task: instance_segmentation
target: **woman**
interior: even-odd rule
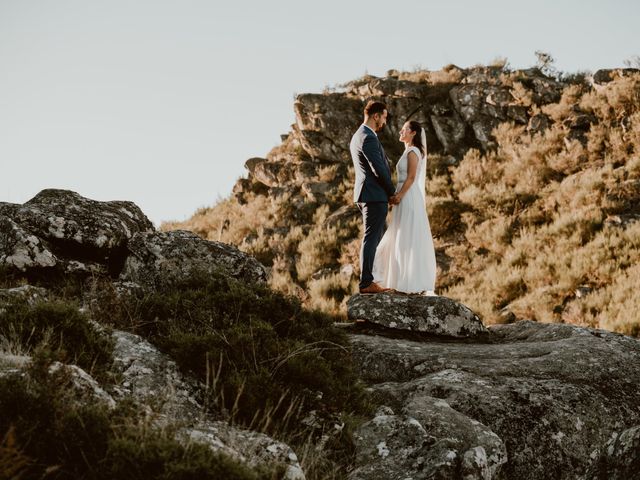
[[[435,252],[425,205],[426,171],[426,136],[424,130],[418,122],[410,121],[405,123],[400,132],[400,141],[404,142],[406,148],[396,167],[398,182],[395,195],[390,199],[390,203],[398,205],[393,208],[391,221],[376,251],[373,271],[374,281],[383,287],[406,293],[433,293],[435,288],[436,268]]]

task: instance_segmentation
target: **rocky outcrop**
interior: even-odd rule
[[[354,357],[377,402],[390,408],[396,414],[375,427],[366,423],[358,432],[358,463],[375,461],[380,469],[395,468],[391,463],[405,465],[411,478],[428,478],[420,459],[432,458],[428,468],[438,468],[438,478],[570,479],[584,477],[598,459],[606,472],[627,472],[638,460],[633,431],[622,436],[622,432],[640,423],[640,402],[637,395],[640,375],[635,366],[640,359],[640,342],[635,339],[605,331],[560,324],[544,324],[528,321],[490,327],[490,336],[482,341],[454,341],[430,337],[419,341],[356,333],[351,335]],[[601,449],[614,435],[625,440],[621,443],[610,443],[600,458]],[[352,478],[370,478],[367,466]],[[606,475],[594,478],[611,478]]]
[[[388,105],[390,114],[386,126],[378,135],[391,162],[392,171],[405,146],[398,139],[399,131],[408,119],[417,120],[425,127],[429,154],[428,161],[430,184],[428,208],[434,237],[445,244],[465,242],[462,230],[470,221],[469,217],[461,220],[458,210],[449,215],[451,204],[457,209],[464,207],[451,176],[470,150],[475,149],[483,156],[496,148],[495,128],[505,122],[525,126],[524,135],[543,135],[550,129],[560,128],[559,120],[543,107],[558,102],[569,83],[545,74],[539,69],[512,70],[500,67],[474,67],[466,69],[450,65],[439,71],[422,71],[411,73],[388,72],[386,76],[376,77],[369,75],[319,94],[297,94],[294,105],[295,122],[282,138],[282,143],[274,148],[263,158],[252,158],[246,161],[247,177],[237,180],[232,192],[240,206],[252,202],[271,202],[273,212],[266,221],[274,226],[302,226],[314,223],[314,211],[321,207],[328,207],[329,226],[345,212],[340,212],[349,198],[353,176],[349,148],[351,136],[363,120],[363,108],[368,100],[382,100]],[[562,127],[567,143],[574,139],[584,144],[590,123],[577,114],[574,122]],[[296,265],[296,253],[287,251],[276,255],[281,264]],[[331,258],[327,263],[348,261],[353,264],[354,252],[342,253],[341,258]],[[297,276],[294,266],[291,280],[304,289],[306,275]],[[447,287],[456,282],[456,276],[441,272]],[[256,247],[256,253],[270,242],[263,234]],[[335,170],[333,178],[323,178],[323,169]],[[255,215],[248,209],[240,209],[241,215]],[[188,221],[181,227],[194,228],[194,224]],[[289,274],[276,267],[276,273]],[[232,215],[220,209],[221,215]],[[169,228],[182,228],[175,223]],[[343,297],[332,298],[340,303]],[[242,247],[251,250],[246,243]]]
[[[266,271],[258,261],[234,247],[218,242],[204,240],[191,232],[178,230],[170,232],[138,233],[127,243],[128,255],[120,277],[122,281],[134,282],[146,287],[151,288],[185,279],[197,271],[210,271],[217,269],[224,271],[232,277],[246,281],[264,283],[266,279]]]
[[[25,272],[56,267],[66,273],[104,273],[118,271],[124,260],[127,242],[138,232],[150,232],[154,230],[153,225],[134,203],[126,201],[99,202],[66,190],[48,189],[42,191],[23,205],[0,204],[0,264]]]
[[[482,323],[477,315],[465,306],[449,298],[438,296],[408,295],[402,295],[391,293],[385,293],[374,295],[355,295],[350,298],[347,304],[348,310],[348,317],[353,320],[362,320],[388,328],[437,335],[455,337],[471,337],[486,334],[487,330]]]
[[[76,253],[80,252],[96,260],[102,260],[113,256],[115,251],[122,249],[126,243],[135,233],[153,231],[153,225],[134,203],[126,201],[101,202],[85,198],[74,192],[64,190],[48,189],[42,191],[15,211],[11,217],[24,228],[33,234],[48,241],[59,249],[65,251],[72,248]]]
[[[0,266],[24,275],[55,279],[63,275],[110,277],[146,288],[151,288],[186,278],[194,272],[221,269],[231,276],[244,281],[265,283],[266,271],[259,262],[230,245],[204,240],[191,232],[179,231],[164,233],[155,231],[152,224],[134,203],[121,201],[99,202],[85,198],[72,191],[49,189],[41,192],[23,205],[0,203]]]
[[[326,187],[317,178],[313,166],[324,165],[348,166],[351,162],[349,148],[351,135],[362,121],[364,104],[370,99],[379,99],[387,104],[391,113],[386,128],[378,134],[389,156],[394,162],[404,150],[398,140],[398,133],[407,119],[415,119],[425,126],[430,155],[450,155],[455,163],[459,162],[470,148],[485,150],[494,148],[493,129],[504,121],[528,126],[530,134],[546,131],[552,124],[551,119],[539,113],[539,107],[559,100],[565,84],[535,69],[508,71],[498,67],[476,67],[465,69],[452,66],[438,72],[420,72],[413,80],[399,78],[398,72],[392,71],[380,78],[369,75],[322,94],[301,94],[297,96],[294,105],[296,120],[289,133],[283,135],[283,142],[263,158],[250,158],[245,164],[249,178],[239,179],[233,191],[241,205],[247,201],[247,194],[268,195],[261,188],[268,188],[270,197],[277,190],[301,192],[309,203],[326,202],[326,188],[336,189],[337,185]]]

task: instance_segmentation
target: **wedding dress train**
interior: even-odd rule
[[[418,156],[419,160],[415,180],[398,205],[392,208],[390,223],[377,248],[373,268],[374,281],[384,287],[407,293],[433,293],[435,288],[436,270],[435,252],[425,204],[426,160],[417,147],[411,147],[403,153],[396,167],[398,182],[396,193],[400,190],[407,177],[408,153],[413,150]]]

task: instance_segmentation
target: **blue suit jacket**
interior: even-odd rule
[[[355,171],[354,202],[387,202],[390,196],[394,195],[395,189],[392,183],[389,164],[381,144],[376,134],[363,124],[354,134],[350,143],[350,151]]]

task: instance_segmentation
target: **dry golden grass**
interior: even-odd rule
[[[546,322],[565,322],[605,328],[633,335],[640,335],[640,299],[633,293],[640,281],[640,216],[640,75],[628,76],[593,89],[582,81],[568,81],[558,103],[537,107],[518,73],[504,71],[496,78],[509,87],[517,103],[529,108],[529,115],[544,113],[553,122],[545,132],[532,134],[522,126],[505,121],[494,130],[497,148],[488,152],[470,149],[458,165],[447,166],[444,157],[432,153],[427,189],[429,218],[439,251],[448,261],[442,266],[437,293],[462,301],[482,316],[486,323],[502,322],[514,316]],[[305,303],[324,310],[344,313],[344,301],[356,288],[361,231],[360,219],[330,227],[325,224],[326,217],[342,205],[351,204],[353,171],[338,179],[338,167],[323,167],[319,172],[320,179],[337,185],[322,206],[309,214],[307,223],[292,220],[293,197],[254,195],[244,207],[230,198],[180,224],[165,224],[164,228],[188,228],[208,238],[232,243],[263,260],[271,269],[271,285],[305,299]],[[460,81],[461,71],[453,66],[437,73],[422,70],[398,75],[401,80],[424,82],[438,88]],[[356,268],[353,277],[341,276],[339,266],[349,264]],[[287,219],[290,224],[282,233],[273,232]]]

